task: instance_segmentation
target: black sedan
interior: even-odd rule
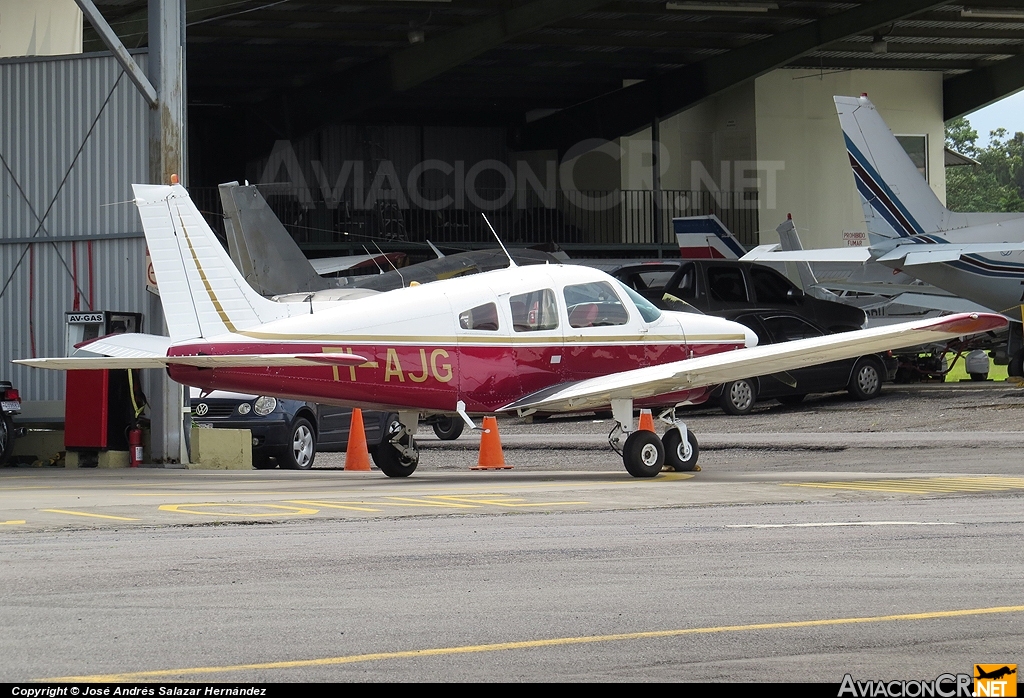
[[[193,387],[191,395],[192,428],[214,428],[247,429],[251,431],[253,464],[257,469],[267,469],[279,466],[290,469],[307,469],[312,467],[317,451],[346,451],[351,419],[351,409],[300,401],[222,391],[214,391],[205,395]],[[371,450],[380,444],[392,422],[397,421],[397,414],[364,410],[363,418],[367,444]]]
[[[868,400],[879,396],[883,382],[894,380],[898,362],[891,354],[874,354],[797,369],[783,373],[736,380],[723,384],[714,391],[712,398],[727,414],[740,415],[749,413],[758,400],[775,399],[785,404],[800,403],[808,394],[847,390],[854,400]],[[828,333],[819,326],[795,314],[772,309],[749,309],[714,314],[747,326],[757,334],[760,345],[822,336]]]
[[[691,306],[707,313],[716,314],[753,308],[771,308],[799,316],[831,332],[837,332],[863,328],[866,321],[864,311],[859,308],[841,303],[807,296],[785,276],[769,266],[733,260],[665,260],[597,265],[663,309],[685,311]]]

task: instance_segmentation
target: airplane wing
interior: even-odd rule
[[[869,248],[865,247],[830,248],[824,249],[785,251],[776,251],[780,248],[780,244],[769,244],[759,246],[742,257],[739,261],[758,262],[866,262],[871,260]]]
[[[753,376],[778,373],[802,367],[908,346],[914,346],[1002,328],[1008,324],[1006,318],[996,314],[972,313],[922,320],[726,352],[554,386],[511,403],[497,411],[540,409],[546,411],[582,411],[606,407],[614,399],[643,399]]]
[[[378,266],[390,270],[393,265],[397,266],[404,262],[405,253],[382,253],[378,254],[355,255],[309,259],[310,263],[318,275],[323,275],[341,271]]]
[[[1003,243],[972,243],[960,245],[954,244],[919,245],[901,245],[881,256],[876,260],[882,263],[903,261],[901,266],[908,266],[956,261],[963,255],[972,254],[982,254],[1002,252],[1024,251],[1024,243],[1019,242],[1013,243],[1005,242]]]
[[[368,361],[365,357],[344,353],[317,353],[285,354],[198,355],[186,356],[80,356],[13,360],[12,362],[32,367],[55,370],[71,370],[164,368],[170,365],[183,365],[201,368],[244,368],[289,367],[319,365],[344,366],[357,366]]]

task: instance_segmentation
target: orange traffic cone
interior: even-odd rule
[[[360,408],[354,408],[351,415],[350,430],[346,452],[345,471],[371,471],[370,458],[366,441],[363,419]]]
[[[639,425],[638,429],[653,432],[655,431],[651,409],[642,409],[640,413]]]
[[[481,438],[478,466],[469,468],[473,470],[512,469],[512,466],[505,465],[496,418],[492,416],[483,418],[483,425],[484,431]]]

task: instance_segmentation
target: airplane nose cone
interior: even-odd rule
[[[740,325],[744,332],[745,338],[745,343],[746,347],[753,347],[758,345],[759,339],[757,335],[750,329],[744,326]]]

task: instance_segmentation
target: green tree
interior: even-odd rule
[[[973,166],[961,166],[947,169],[947,205],[951,210],[966,212],[1024,212],[1024,133],[1019,132],[1011,137],[1005,129],[998,129],[990,133],[989,145],[983,147],[978,145],[979,137],[966,118],[958,117],[946,122],[946,145],[951,149],[974,159],[980,164]]]

